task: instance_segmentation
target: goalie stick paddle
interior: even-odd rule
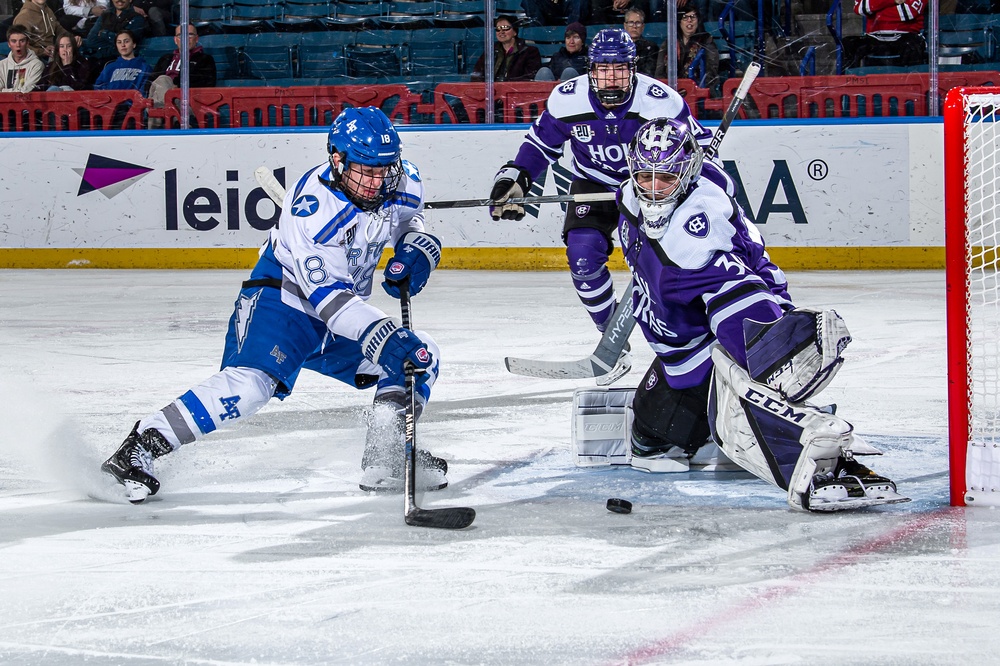
[[[405,364],[405,451],[404,474],[404,519],[407,525],[415,526],[448,529],[464,529],[472,524],[476,516],[475,509],[466,507],[454,507],[435,509],[424,509],[417,506],[415,494],[416,484],[416,462],[415,417],[416,411],[415,370],[411,362]],[[407,280],[400,285],[400,298],[402,326],[412,330],[411,325],[409,285]]]
[[[603,376],[613,370],[635,324],[632,311],[631,281],[614,314],[612,322],[608,327],[594,352],[587,358],[566,362],[534,360],[511,357],[505,358],[505,365],[511,373],[527,376],[545,378],[577,379]],[[748,67],[722,120],[705,152],[708,158],[715,157],[723,139],[745,100],[750,87],[762,68],[754,61]]]
[[[548,361],[506,357],[505,362],[508,371],[515,374],[540,378],[573,379],[600,377],[610,372],[615,366],[635,325],[633,314],[632,291],[633,282],[630,281],[612,316],[612,319],[594,352],[586,358],[574,361]]]

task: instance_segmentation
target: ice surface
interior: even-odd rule
[[[238,429],[218,433],[157,462],[162,491],[142,506],[130,506],[97,469],[137,421],[215,371],[242,271],[0,271],[0,654],[2,664],[640,664],[907,664],[995,663],[1000,653],[1000,513],[947,508],[944,282],[942,272],[800,273],[791,275],[792,294],[800,305],[835,307],[855,336],[844,369],[823,396],[885,455],[871,466],[897,480],[913,503],[839,515],[806,515],[790,512],[782,492],[745,474],[650,475],[627,470],[575,469],[569,451],[571,392],[587,381],[534,380],[505,373],[504,355],[571,359],[588,355],[598,340],[564,273],[438,272],[414,302],[415,325],[431,333],[442,348],[442,376],[418,433],[419,442],[450,461],[450,489],[424,497],[425,506],[472,505],[479,513],[471,529],[454,533],[405,526],[400,497],[368,497],[357,488],[368,394],[305,372],[289,400],[273,402]],[[636,369],[621,382],[635,385],[653,357],[637,334],[632,338]],[[606,511],[606,498],[623,497],[636,505],[629,516]],[[374,301],[392,314],[396,303],[383,295]]]

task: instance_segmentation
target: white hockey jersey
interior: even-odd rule
[[[409,231],[424,231],[423,205],[424,189],[416,166],[403,160],[404,175],[397,192],[376,211],[366,213],[351,203],[341,191],[328,186],[332,171],[329,164],[317,166],[303,176],[286,192],[278,227],[272,230],[269,241],[262,252],[270,251],[282,270],[282,302],[323,321],[334,335],[357,340],[372,323],[388,315],[366,302],[370,296],[377,266],[386,245],[394,246]]]

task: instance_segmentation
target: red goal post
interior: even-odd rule
[[[950,501],[953,506],[1000,506],[1000,269],[997,252],[1000,247],[1000,87],[953,88],[946,97],[944,116],[945,229],[946,250],[948,405],[950,460]]]

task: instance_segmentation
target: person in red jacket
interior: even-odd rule
[[[922,34],[927,0],[854,0],[854,12],[866,18],[865,33],[862,37],[844,37],[845,68],[880,64],[902,66],[925,64],[927,60],[926,42]],[[879,56],[878,61],[874,61],[868,56]]]
[[[542,65],[540,53],[536,46],[527,45],[524,40],[517,37],[518,33],[516,21],[512,16],[500,15],[495,20],[496,41],[494,45],[494,80],[498,82],[507,81],[532,81]],[[478,60],[471,75],[471,81],[485,81],[485,53]]]

